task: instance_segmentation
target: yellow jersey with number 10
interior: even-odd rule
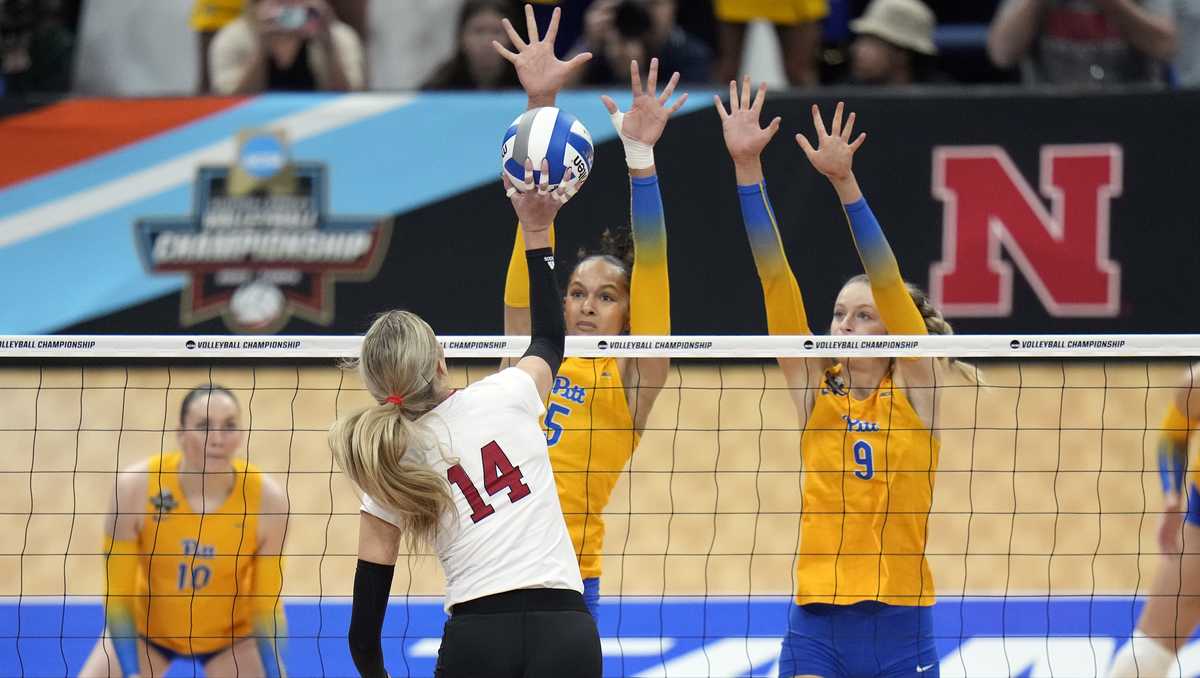
[[[939,454],[940,444],[889,375],[866,400],[851,398],[839,364],[826,372],[801,439],[804,474],[800,551],[797,563],[797,604],[824,603],[844,605],[873,600],[890,605],[931,605],[935,601],[932,575],[925,555],[926,533]]]
[[[218,651],[251,634],[252,579],[257,543],[257,519],[260,508],[262,478],[256,468],[241,459],[234,460],[235,482],[228,498],[218,509],[202,514],[191,508],[177,478],[183,454],[175,451],[152,459],[148,468],[148,488],[144,520],[139,539],[141,552],[149,555],[139,577],[134,619],[139,633],[154,643],[186,655]]]
[[[640,435],[635,432],[617,362],[614,358],[572,358],[564,359],[549,395],[544,423],[551,460],[560,501],[583,578],[599,577],[601,573],[601,558],[605,527],[602,515],[621,473],[639,443]]]

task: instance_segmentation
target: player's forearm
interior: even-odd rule
[[[852,203],[842,202],[851,230],[854,242],[869,280],[876,307],[889,333],[912,335],[928,333],[923,318],[907,289],[900,272],[896,258],[876,218],[855,184],[854,191],[845,193],[839,189],[839,196],[858,194],[858,199]]]
[[[355,577],[351,619],[348,638],[351,655],[356,668],[363,678],[386,678],[381,636],[392,579],[394,575],[394,566],[387,566],[359,559]]]
[[[670,299],[667,257],[667,239],[664,208],[657,178],[654,174],[640,176],[631,171],[631,228],[634,244],[634,264],[631,272],[630,333],[644,335],[670,335]]]
[[[134,598],[140,562],[137,542],[130,540],[113,540],[109,538],[105,542],[106,563],[106,597],[105,614],[107,631],[112,641],[118,662],[124,675],[140,675],[137,639],[138,634],[134,620]]]
[[[778,224],[759,171],[759,181],[752,184],[742,184],[742,178],[752,178],[754,174],[739,174],[738,195],[744,222],[753,257],[763,291],[769,333],[773,335],[811,334],[799,286],[787,259],[778,229]]]
[[[1004,5],[994,19],[987,36],[987,51],[993,63],[1000,67],[1005,68],[1012,66],[1026,54],[1037,34],[1041,16],[1045,9],[1045,0],[1013,0]]]
[[[1099,0],[1098,3],[1105,12],[1117,25],[1123,36],[1138,49],[1153,58],[1165,61],[1171,59],[1177,50],[1177,36],[1174,22],[1166,17],[1155,15],[1131,0]]]
[[[278,618],[272,615],[267,619],[258,620],[255,624],[255,630],[256,642],[263,668],[264,676],[268,678],[286,678],[286,673],[282,659],[285,649],[287,631],[286,622],[280,614]]]
[[[526,245],[521,227],[518,225],[517,231],[506,275],[504,294],[504,305],[512,309],[527,309],[529,305],[529,292],[528,269],[525,255]],[[555,231],[552,223],[549,234],[550,246],[553,247],[555,240]],[[527,334],[528,328],[523,332],[509,332],[506,325],[506,333],[513,334]]]
[[[252,593],[252,624],[266,678],[282,678],[286,675],[283,668],[282,657],[287,636],[286,619],[281,598],[284,563],[282,556],[258,554],[254,562]]]

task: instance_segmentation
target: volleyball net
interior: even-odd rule
[[[946,377],[938,417],[941,446],[925,547],[936,587],[935,630],[944,676],[1103,675],[1111,656],[1129,635],[1160,565],[1157,533],[1163,501],[1156,456],[1161,421],[1186,366],[1200,356],[1200,335],[1010,336],[932,337],[568,337],[567,355],[622,358],[671,357],[672,365],[636,453],[623,469],[606,511],[600,620],[606,675],[673,676],[773,675],[796,576],[804,477],[795,404],[774,358],[954,357],[965,361],[977,379]],[[286,659],[289,676],[354,675],[345,641],[356,558],[359,499],[332,462],[325,434],[336,417],[372,402],[355,373],[338,368],[338,360],[356,356],[359,337],[0,337],[0,622],[0,676],[75,676],[103,629],[103,526],[119,469],[177,447],[175,437],[182,397],[199,384],[220,384],[239,397],[246,437],[242,455],[285,487],[290,500],[284,588],[289,629]],[[387,665],[392,676],[432,676],[441,629],[442,575],[433,554],[401,554],[384,636]],[[503,337],[443,337],[453,387],[463,387],[496,371],[499,358],[521,355],[529,340]],[[1200,652],[1187,645],[1180,656],[1182,676],[1200,672]],[[194,675],[192,666],[177,665],[169,675]]]

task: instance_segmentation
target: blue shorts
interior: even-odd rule
[[[873,602],[842,605],[813,604],[800,606],[793,602],[790,608],[787,633],[783,640],[779,665],[779,677],[784,678],[801,675],[812,675],[824,678],[938,678],[939,663],[932,630],[932,606],[896,606]]]
[[[161,654],[171,663],[181,659],[189,659],[202,665],[206,664],[216,656],[230,648],[223,648],[212,652],[189,654],[176,651],[158,644],[142,636],[143,641],[149,646]]]
[[[585,603],[594,620],[599,624],[600,581],[599,577],[588,578],[583,580],[584,590],[583,594]]]
[[[1200,527],[1200,492],[1195,484],[1191,484],[1188,494],[1187,505],[1186,522],[1196,526]]]

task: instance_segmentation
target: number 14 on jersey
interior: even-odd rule
[[[512,464],[503,449],[493,440],[481,449],[481,457],[484,479],[484,488],[489,496],[495,496],[503,490],[508,490],[508,499],[512,504],[531,494],[523,479],[523,475],[519,467]],[[484,501],[480,493],[460,463],[447,469],[448,480],[463,493],[472,511],[471,516],[472,523],[478,523],[495,512],[494,507]]]

